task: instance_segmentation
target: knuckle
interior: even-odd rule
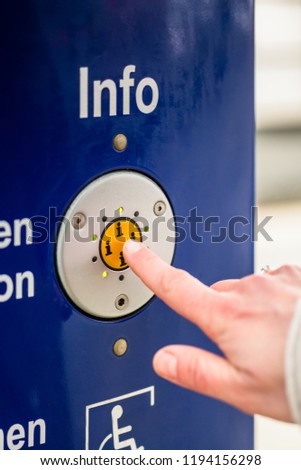
[[[253,284],[258,285],[264,284],[266,279],[268,278],[264,276],[265,275],[255,273],[257,274],[253,274],[250,278],[250,282]]]
[[[283,271],[288,272],[290,272],[295,271],[295,266],[293,265],[288,264],[284,264],[282,267]]]
[[[272,271],[272,274],[277,275],[286,275],[292,272],[292,266],[287,264],[285,264],[276,269],[277,270]]]
[[[239,291],[243,293],[251,290],[252,291],[255,289],[259,289],[260,287],[265,286],[270,282],[270,278],[269,275],[258,274],[256,273],[241,279],[239,288],[240,287]]]
[[[300,283],[301,273],[301,268],[296,265],[292,265],[286,264],[271,272],[269,277],[274,277],[274,279],[278,279],[283,281],[286,282],[295,282],[298,284]]]
[[[222,308],[223,317],[220,322],[221,330],[221,331],[225,332],[228,330],[228,326],[229,326],[227,322],[225,322],[225,318],[229,319],[233,319],[238,318],[241,316],[244,311],[246,307],[245,305],[245,301],[241,299],[242,298],[238,295],[231,295],[223,298],[221,306]]]
[[[288,275],[299,275],[301,271],[299,266],[286,264],[279,268],[279,270],[280,272]]]

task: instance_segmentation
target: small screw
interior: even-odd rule
[[[115,355],[120,357],[124,355],[127,351],[128,347],[128,343],[127,342],[124,338],[119,338],[121,339],[116,340],[113,346],[113,351]]]
[[[95,263],[97,262],[97,258],[95,255],[92,259],[92,262]]]
[[[134,216],[137,217],[139,216],[139,212],[137,211],[135,211]]]
[[[115,150],[121,152],[125,150],[127,146],[127,137],[123,134],[118,134],[114,137],[113,142],[113,146]]]
[[[123,281],[124,279],[124,275],[120,275],[119,278],[120,281]]]
[[[164,214],[166,210],[166,204],[162,201],[158,201],[154,206],[153,210],[154,210],[155,215],[159,216]]]
[[[116,309],[121,310],[123,310],[128,304],[129,299],[128,298],[125,294],[122,294],[118,296],[117,297],[115,300],[115,305]]]
[[[84,227],[84,226],[86,222],[86,217],[84,214],[80,213],[76,213],[73,217],[72,220],[72,224],[74,228],[74,229],[78,230]]]

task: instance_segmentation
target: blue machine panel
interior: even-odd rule
[[[1,100],[0,149],[1,153],[0,280],[1,383],[0,394],[0,448],[58,449],[117,448],[113,434],[117,427],[132,426],[129,445],[151,449],[240,449],[253,447],[253,420],[228,406],[172,385],[157,377],[152,368],[152,357],[159,348],[170,343],[198,345],[211,351],[217,348],[195,327],[176,315],[156,298],[134,316],[118,321],[106,322],[83,315],[66,298],[57,279],[55,267],[55,237],[60,217],[80,190],[96,177],[116,169],[132,169],[147,175],[163,187],[181,223],[181,239],[177,244],[173,265],[189,271],[207,284],[226,278],[240,277],[252,273],[252,243],[249,239],[242,244],[228,236],[218,242],[219,224],[213,224],[210,230],[203,223],[210,216],[220,216],[220,227],[228,227],[229,219],[238,215],[250,219],[253,196],[253,0],[10,0],[1,6],[0,26],[2,71],[0,76]],[[116,357],[111,348],[120,336],[128,341],[129,347],[124,357]],[[127,135],[128,145],[124,152],[115,151],[111,141],[119,132]],[[122,83],[125,67],[134,66],[127,101]],[[29,218],[34,228],[33,242],[27,239]],[[100,97],[99,85],[105,80],[110,81]],[[202,218],[195,225],[195,212]],[[250,225],[243,229],[250,236]]]

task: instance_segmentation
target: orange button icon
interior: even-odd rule
[[[121,271],[127,269],[128,265],[125,260],[123,254],[123,245],[127,240],[132,239],[140,242],[142,241],[142,237],[140,229],[136,222],[131,219],[125,217],[121,217],[114,220],[109,224],[106,227],[102,234],[99,246],[99,250],[101,258],[104,264],[109,268],[116,271]]]

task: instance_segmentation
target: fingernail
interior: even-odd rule
[[[128,240],[124,245],[124,251],[130,254],[138,252],[141,248],[142,247],[141,242],[137,242],[132,240]]]
[[[177,375],[177,358],[172,354],[166,351],[160,351],[155,355],[154,362],[154,366],[157,373],[162,376],[173,380],[176,379]]]

